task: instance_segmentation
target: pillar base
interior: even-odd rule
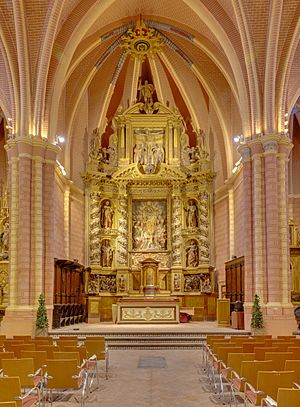
[[[10,311],[8,307],[5,311],[5,315],[1,323],[0,328],[0,333],[6,335],[7,337],[11,337],[14,335],[29,335],[34,336],[35,334],[36,310],[31,309],[23,310],[11,310]]]
[[[281,335],[292,335],[295,330],[297,329],[297,325],[294,314],[294,310],[292,304],[269,303],[261,307],[263,313],[264,325],[265,334],[270,334],[274,336]],[[245,327],[246,330],[251,330],[251,325],[252,308],[244,305]]]

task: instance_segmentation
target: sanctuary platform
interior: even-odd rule
[[[163,323],[159,324],[148,323],[142,324],[121,324],[105,323],[91,324],[83,323],[72,326],[55,329],[49,331],[49,335],[56,337],[60,335],[78,335],[78,339],[90,336],[101,335],[105,336],[109,349],[200,349],[205,344],[207,335],[217,334],[221,334],[239,336],[250,336],[250,331],[222,327],[218,327],[216,322],[206,321],[202,322],[192,321],[188,323],[174,324],[167,324]]]

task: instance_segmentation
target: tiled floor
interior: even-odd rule
[[[86,407],[184,407],[205,407],[221,405],[208,389],[206,377],[201,373],[201,350],[164,350],[160,351],[146,350],[112,350],[110,354],[109,380],[104,379],[104,370],[100,371],[101,378],[100,387],[91,394],[86,402]],[[59,401],[54,404],[55,407],[78,407],[78,403],[71,401]]]

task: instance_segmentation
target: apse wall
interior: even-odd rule
[[[224,263],[232,259],[234,256],[239,257],[244,255],[244,233],[243,198],[243,173],[241,168],[238,174],[234,176],[215,192],[214,213],[214,232],[215,254],[215,264],[217,271],[219,281],[225,281],[225,268]]]

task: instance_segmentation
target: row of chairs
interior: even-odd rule
[[[279,400],[282,406],[286,406],[290,407],[300,405],[300,390],[292,389],[296,385],[293,383],[300,383],[300,341],[292,336],[277,337],[275,340],[269,336],[253,338],[245,338],[239,337],[225,338],[225,336],[214,336],[207,336],[207,343],[204,349],[203,367],[207,374],[214,391],[220,396],[225,404],[224,388],[229,385],[229,394],[230,406],[233,401],[237,406],[237,395],[243,395],[245,407],[250,402],[255,405],[278,405],[276,404],[265,404],[270,402],[275,403]],[[279,387],[290,387],[290,392],[279,392]],[[283,397],[288,398],[290,404],[283,404]],[[291,397],[297,400],[296,404],[291,404],[290,399]]]
[[[74,359],[46,360],[46,365],[34,372],[34,363],[33,359],[8,359],[3,361],[3,375],[0,379],[0,401],[7,402],[16,400],[18,406],[44,405],[47,399],[52,405],[53,399],[53,393],[65,395],[79,391],[81,406],[83,406],[86,397],[91,389],[91,381],[95,374],[95,368],[96,362],[92,370],[89,360],[78,366],[78,360]]]
[[[0,352],[2,350],[14,352],[16,357],[20,357],[22,351],[46,351],[48,356],[51,357],[53,352],[62,351],[78,351],[84,359],[86,357],[85,348],[88,355],[96,354],[98,360],[105,360],[105,365],[106,377],[107,379],[109,364],[109,356],[108,347],[104,336],[94,336],[88,337],[83,340],[78,341],[77,336],[61,336],[55,340],[51,337],[39,337],[35,339],[32,339],[28,336],[16,336],[11,339],[0,337]]]
[[[97,381],[97,387],[99,383],[98,366],[97,360],[105,360],[105,377],[108,378],[108,352],[104,337],[89,337],[82,346],[77,346],[77,337],[72,338],[68,337],[66,340],[60,339],[57,345],[53,344],[52,338],[35,339],[30,341],[24,338],[15,338],[3,341],[4,347],[0,353],[0,369],[4,375],[15,379],[12,381],[16,387],[12,393],[20,395],[18,386],[24,389],[29,388],[34,389],[37,393],[39,404],[40,400],[44,400],[43,389],[46,388],[46,397],[52,404],[52,395],[54,389],[76,389],[81,391],[81,402],[83,406],[85,396],[92,388],[95,378]],[[8,378],[3,376],[0,381],[0,394],[12,394],[5,390],[6,387],[12,390],[13,386],[3,379]],[[29,403],[32,398],[34,403],[33,389],[31,393],[23,399],[18,400],[18,406],[24,405],[23,401]],[[1,392],[1,383],[5,387]],[[37,391],[37,382],[40,383],[38,387],[39,391]]]

